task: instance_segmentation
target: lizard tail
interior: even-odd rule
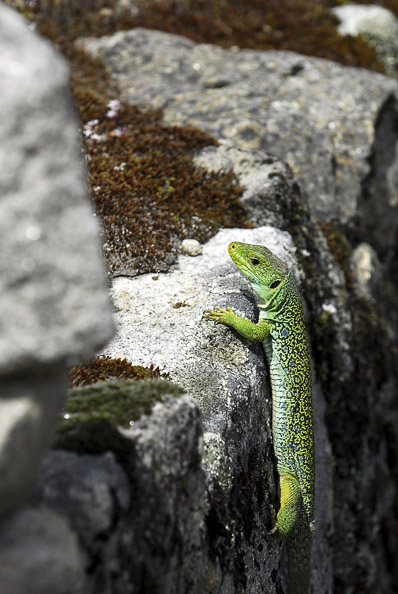
[[[276,526],[281,537],[286,539],[286,545],[288,557],[289,594],[309,594],[309,590],[311,567],[312,530],[304,505],[299,483],[295,476],[288,473],[280,475],[281,497],[281,506],[277,516]]]
[[[286,543],[288,559],[289,594],[309,594],[311,566],[312,529],[309,524],[303,508],[302,507],[298,516],[296,524],[287,537]]]

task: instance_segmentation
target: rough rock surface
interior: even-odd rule
[[[81,46],[104,59],[124,99],[147,106],[163,107],[166,122],[194,124],[219,138],[223,146],[198,154],[198,162],[212,168],[219,166],[237,168],[248,213],[255,224],[272,224],[291,233],[304,273],[302,287],[309,311],[309,320],[316,370],[326,399],[325,418],[334,456],[333,494],[334,526],[327,527],[325,535],[333,541],[334,587],[340,591],[390,593],[398,579],[398,565],[393,561],[398,544],[391,518],[397,518],[396,495],[398,443],[397,439],[398,419],[392,412],[397,382],[393,361],[397,354],[398,321],[396,315],[398,173],[397,144],[398,135],[397,82],[385,76],[287,52],[229,51],[155,31],[135,30],[96,40],[81,40]],[[366,242],[374,252],[369,277],[364,283],[359,245]],[[289,171],[259,148],[289,162],[303,191],[301,198]],[[162,358],[154,348],[154,359]]]
[[[205,477],[201,465],[202,426],[198,407],[190,396],[171,397],[161,403],[157,403],[149,417],[144,416],[128,429],[122,430],[105,423],[86,429],[78,428],[68,435],[60,437],[58,444],[81,453],[58,451],[51,452],[44,460],[34,498],[35,505],[53,509],[67,518],[79,537],[89,570],[84,583],[84,594],[109,594],[115,592],[126,594],[179,594],[183,592],[202,592],[202,580],[213,580],[215,571],[207,555],[206,531],[205,527],[207,508]],[[89,451],[92,455],[80,454]]]
[[[0,159],[2,173],[0,187],[2,199],[0,223],[0,267],[1,271],[0,306],[0,347],[1,373],[8,373],[43,364],[71,364],[88,357],[108,339],[112,331],[112,323],[99,247],[98,229],[86,192],[85,176],[77,133],[77,124],[68,91],[68,71],[63,60],[47,42],[30,32],[24,21],[8,8],[1,6],[0,35],[1,118],[0,129],[1,138]]]
[[[221,140],[228,140],[244,149],[262,149],[289,163],[309,200],[313,214],[324,221],[338,220],[341,224],[355,226],[362,217],[361,204],[364,199],[362,184],[366,178],[376,178],[374,192],[386,217],[379,220],[382,230],[373,229],[372,220],[363,221],[373,235],[377,235],[384,248],[393,246],[397,224],[398,195],[397,191],[398,159],[396,152],[398,112],[397,103],[398,82],[363,69],[344,67],[326,60],[306,57],[291,52],[243,50],[236,52],[209,45],[198,45],[187,39],[161,32],[136,29],[100,39],[81,40],[79,45],[104,60],[120,90],[122,98],[130,102],[161,107],[167,123],[192,124],[209,132]],[[384,121],[390,133],[377,135],[378,125]],[[381,153],[386,157],[383,172],[376,160]]]
[[[276,495],[270,437],[270,394],[262,349],[260,345],[251,344],[226,328],[202,319],[203,311],[214,306],[232,306],[237,313],[253,319],[255,315],[255,300],[247,282],[230,260],[226,247],[233,240],[264,244],[289,264],[298,281],[300,277],[295,256],[295,249],[289,234],[269,226],[250,230],[234,229],[221,231],[204,246],[201,255],[194,257],[180,255],[177,269],[167,274],[159,274],[154,281],[152,275],[115,279],[112,289],[118,333],[105,352],[113,357],[122,354],[129,360],[144,366],[154,365],[170,373],[170,378],[195,397],[200,407],[205,428],[203,462],[208,484],[211,525],[209,529],[210,546],[220,569],[218,593],[240,592],[255,593],[264,589],[273,592],[276,585],[270,576],[274,574],[279,556],[275,541],[266,536],[266,527],[270,527],[269,508]],[[330,493],[330,448],[322,419],[324,405],[320,387],[315,391],[319,465],[319,519],[314,548],[314,585],[329,593],[331,578],[330,553],[326,535],[333,521]],[[226,534],[222,529],[223,525],[230,526]]]
[[[36,499],[45,500],[48,506],[56,512],[69,517],[71,527],[76,531],[84,547],[93,555],[98,552],[100,539],[112,529],[116,518],[128,509],[130,501],[130,494],[127,478],[120,467],[116,463],[111,452],[101,456],[83,455],[79,456],[71,452],[59,451],[53,451],[46,455],[42,462],[39,475],[39,486],[36,490]]]
[[[99,40],[87,40],[81,43],[106,61],[126,100],[163,107],[167,122],[193,123],[215,134],[225,145],[198,155],[199,164],[237,169],[248,213],[256,224],[274,224],[291,232],[304,270],[303,289],[307,302],[317,371],[327,400],[325,415],[335,460],[333,484],[334,536],[331,524],[325,526],[324,537],[333,539],[334,587],[361,592],[388,592],[392,590],[394,565],[391,561],[396,544],[390,518],[395,516],[396,469],[393,461],[398,453],[396,417],[389,413],[396,383],[391,362],[396,351],[397,326],[393,304],[397,294],[393,286],[397,222],[397,82],[379,75],[289,53],[244,51],[237,53],[207,46],[198,46],[190,41],[158,32],[134,31]],[[365,240],[376,253],[367,283],[368,293],[364,299],[359,256],[352,250]],[[305,193],[301,200],[288,169],[257,149],[264,148],[289,161]],[[323,220],[323,236],[314,222],[314,217]],[[367,520],[370,516],[381,529],[377,532]],[[380,280],[386,291],[378,294]],[[371,569],[378,566],[379,576]]]
[[[203,246],[201,255],[194,257],[180,255],[178,269],[173,272],[158,275],[154,281],[151,274],[142,275],[136,279],[121,277],[115,279],[111,290],[116,313],[117,334],[104,352],[112,355],[123,354],[129,360],[146,367],[152,364],[162,370],[170,371],[170,378],[194,396],[200,404],[204,419],[209,429],[218,430],[224,426],[226,416],[219,413],[227,411],[239,383],[239,392],[246,392],[245,401],[257,382],[256,360],[262,351],[255,348],[246,353],[241,340],[222,326],[218,327],[216,333],[210,322],[202,320],[203,310],[218,304],[222,307],[227,304],[242,312],[246,300],[240,296],[240,289],[248,290],[248,284],[230,260],[226,247],[234,239],[251,243],[264,243],[293,267],[294,247],[288,234],[269,227],[252,230],[223,230]],[[250,315],[255,315],[255,302],[253,296]],[[208,349],[209,340],[212,344],[210,365]],[[229,381],[225,377],[225,365],[231,377]],[[223,393],[227,388],[227,396]]]
[[[91,356],[113,335],[113,322],[99,244],[99,234],[87,196],[85,174],[77,134],[77,124],[68,89],[68,72],[64,61],[47,42],[32,33],[21,18],[1,3],[0,8],[0,134],[1,202],[0,225],[0,518],[0,591],[9,594],[60,594],[78,591],[77,586],[83,575],[83,564],[75,536],[66,523],[53,513],[24,510],[10,516],[28,496],[44,452],[50,443],[67,392],[67,370],[72,363]]]

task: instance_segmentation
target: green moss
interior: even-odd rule
[[[82,455],[85,454],[100,455],[109,451],[114,453],[117,460],[128,472],[133,462],[133,450],[134,446],[131,440],[123,435],[118,429],[105,419],[92,419],[73,424],[68,424],[64,423],[58,430],[54,438],[52,446],[55,449],[59,449],[77,452]]]
[[[120,431],[119,427],[127,428],[144,414],[148,416],[157,402],[163,402],[166,398],[177,397],[184,391],[175,385],[162,380],[147,379],[140,381],[114,379],[87,386],[73,389],[69,391],[69,397],[61,420],[59,424],[52,444],[53,448],[72,451],[82,454],[88,454],[99,455],[109,451],[113,452],[117,460],[130,475],[133,470],[134,460],[134,443]]]
[[[151,378],[156,379],[168,377],[169,373],[161,373],[158,367],[156,368],[152,365],[148,368],[133,365],[125,359],[115,359],[108,356],[100,356],[83,364],[72,368],[69,373],[70,388],[85,386],[101,381],[113,378],[133,379],[138,380]]]
[[[70,390],[64,413],[64,417],[58,429],[62,432],[81,423],[98,419],[105,420],[114,425],[128,427],[130,423],[136,421],[144,414],[150,414],[155,403],[163,401],[166,395],[179,396],[183,391],[178,387],[166,381],[149,379],[140,381],[113,379]]]

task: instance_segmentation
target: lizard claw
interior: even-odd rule
[[[203,318],[212,320],[218,323],[225,323],[229,316],[234,315],[234,313],[231,307],[228,307],[225,309],[218,306],[215,306],[213,310],[204,310]]]

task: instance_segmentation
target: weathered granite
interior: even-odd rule
[[[244,204],[253,223],[280,227],[222,232],[195,257],[181,256],[179,266],[168,275],[115,280],[113,290],[119,333],[107,352],[132,358],[133,363],[158,364],[193,395],[164,401],[128,430],[91,424],[86,432],[63,437],[62,447],[76,450],[84,456],[55,452],[44,463],[35,504],[57,508],[69,520],[80,539],[87,570],[83,593],[162,593],[224,594],[278,592],[284,589],[284,559],[275,541],[265,533],[270,524],[269,504],[277,500],[270,432],[270,394],[262,348],[248,343],[226,329],[201,320],[201,313],[206,307],[225,303],[253,318],[256,303],[244,279],[227,259],[226,248],[231,233],[245,241],[265,243],[290,263],[302,287],[311,334],[316,381],[314,391],[317,448],[317,529],[315,533],[312,583],[315,592],[345,591],[382,594],[393,591],[392,557],[397,545],[394,514],[397,415],[393,415],[395,386],[390,359],[394,334],[386,334],[380,312],[387,312],[386,301],[377,297],[378,273],[383,287],[392,283],[379,259],[390,257],[394,245],[396,185],[396,83],[379,76],[285,53],[229,52],[155,32],[136,31],[85,44],[99,47],[120,80],[125,98],[163,102],[168,121],[191,121],[221,136],[223,146],[203,152],[196,158],[204,165],[236,169],[244,190]],[[354,242],[368,240],[375,254],[369,280],[361,273],[361,251],[352,252],[344,234],[327,227],[328,245],[309,211],[329,222],[337,220]],[[289,167],[256,148],[269,147],[292,162],[306,192],[302,198]],[[77,554],[69,579],[81,576],[81,559]],[[204,423],[202,467],[200,458],[202,434],[199,406]],[[38,230],[32,230],[27,238],[37,242]],[[67,488],[60,461],[66,463]],[[369,99],[357,109],[361,97]],[[311,210],[305,202],[309,193]]]
[[[398,132],[397,82],[385,76],[287,52],[230,51],[208,45],[198,45],[183,38],[154,31],[134,30],[98,40],[80,40],[80,45],[104,60],[126,101],[163,108],[166,123],[193,124],[214,134],[224,146],[208,150],[208,157],[199,156],[197,161],[215,167],[217,161],[240,169],[246,208],[254,224],[276,224],[292,234],[305,274],[301,285],[310,311],[309,321],[317,371],[327,402],[325,417],[335,459],[333,480],[334,530],[333,540],[334,588],[344,591],[389,592],[398,578],[398,570],[393,560],[397,543],[396,504],[397,417],[390,412],[397,383],[394,359],[397,355],[398,320],[395,313],[397,300],[398,176],[397,144]],[[357,259],[351,254],[363,241],[370,245],[381,264],[373,268],[367,297],[359,283]],[[301,199],[285,168],[267,161],[263,154],[250,157],[244,164],[236,153],[243,150],[255,154],[260,148],[289,163],[303,191]],[[321,219],[324,238],[314,220]],[[277,174],[271,184],[269,176],[273,168]]]

